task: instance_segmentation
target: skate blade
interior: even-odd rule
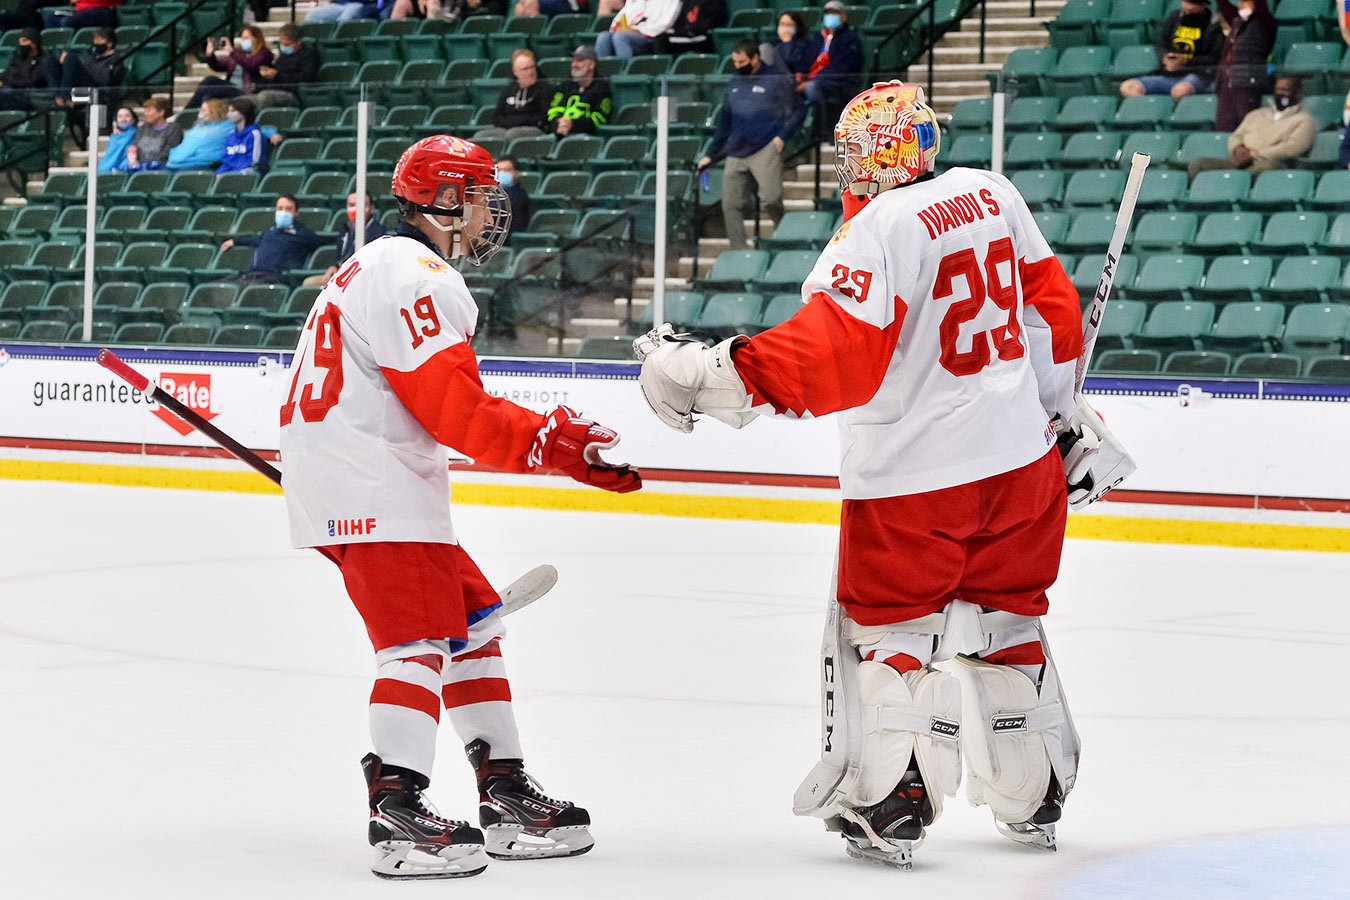
[[[565,858],[581,855],[591,851],[595,840],[588,830],[588,826],[573,826],[553,828],[542,834],[528,834],[520,824],[499,824],[484,827],[487,856],[500,860],[517,860]]]
[[[440,879],[468,877],[482,873],[489,863],[482,844],[463,844],[440,848],[421,846],[405,841],[386,841],[374,845],[375,859],[371,871],[378,877],[389,880]]]
[[[923,836],[915,841],[895,841],[887,843],[893,850],[881,849],[870,844],[860,844],[845,835],[845,848],[849,857],[909,872],[913,867],[913,851],[923,843]]]
[[[1016,823],[1008,823],[996,820],[996,826],[1002,835],[1017,843],[1047,852],[1057,852],[1055,824],[1039,825],[1030,822]]]

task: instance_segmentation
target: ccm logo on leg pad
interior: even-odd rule
[[[996,733],[1016,732],[1027,730],[1025,715],[1004,715],[991,717],[991,732]]]
[[[943,719],[936,717],[932,717],[930,724],[930,732],[937,737],[951,739],[957,739],[959,736],[959,723],[949,720]]]

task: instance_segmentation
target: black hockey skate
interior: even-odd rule
[[[522,759],[490,759],[491,747],[485,741],[477,740],[466,746],[466,753],[476,772],[480,796],[480,822],[486,835],[487,853],[491,858],[504,860],[558,858],[582,855],[592,848],[595,839],[589,834],[590,817],[586,810],[566,801],[560,801],[545,796],[524,769]]]
[[[846,841],[846,851],[850,857],[866,860],[905,870],[912,869],[912,852],[925,840],[925,826],[933,822],[934,812],[921,776],[912,761],[911,766],[893,792],[876,805],[857,810],[848,810],[837,823]]]
[[[1064,795],[1056,776],[1052,773],[1045,798],[1042,804],[1028,821],[1017,823],[1009,823],[994,819],[999,832],[1013,841],[1038,849],[1052,852],[1056,851],[1056,825],[1062,814]]]
[[[430,785],[427,777],[406,768],[383,765],[380,758],[372,753],[361,761],[368,788],[370,813],[368,829],[369,842],[376,850],[372,871],[379,877],[394,880],[467,877],[483,872],[488,864],[482,832],[467,822],[441,818],[426,806],[421,793]]]

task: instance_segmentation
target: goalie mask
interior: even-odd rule
[[[483,265],[503,246],[509,231],[511,219],[510,203],[505,193],[497,183],[495,162],[487,151],[472,142],[448,135],[437,135],[417,142],[404,152],[393,173],[392,192],[404,217],[415,211],[424,214],[435,229],[453,234],[451,256],[465,256],[476,265]],[[445,225],[433,217],[448,217],[452,223]]]
[[[835,130],[836,169],[846,204],[850,196],[869,199],[886,190],[912,182],[932,171],[940,147],[940,135],[936,115],[926,103],[922,87],[891,81],[877,84],[857,95],[844,109]]]

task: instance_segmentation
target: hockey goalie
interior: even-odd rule
[[[645,399],[664,424],[688,432],[699,413],[740,428],[759,415],[802,417],[839,413],[843,502],[836,579],[822,646],[822,758],[798,791],[794,810],[843,833],[849,855],[909,869],[915,849],[960,783],[964,750],[969,800],[989,807],[1000,832],[1022,844],[1054,850],[1056,823],[1076,777],[1080,745],[1040,623],[1060,564],[1067,509],[1092,503],[1134,470],[1132,460],[1093,410],[1074,391],[1074,369],[1084,340],[1078,296],[1014,186],[999,174],[964,167],[933,173],[941,139],[934,114],[917,87],[893,81],[864,90],[845,107],[835,131],[837,162],[845,219],[803,285],[804,305],[790,320],[753,338],[735,337],[710,348],[660,327],[635,341]]]

